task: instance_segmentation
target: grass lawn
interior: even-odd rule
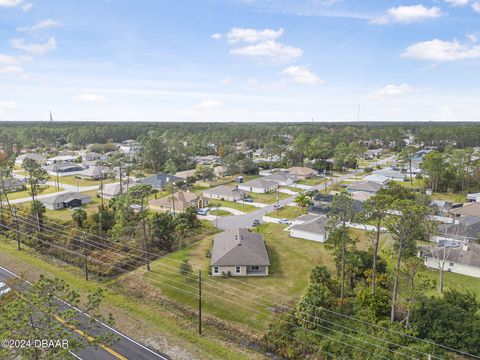
[[[299,180],[298,183],[299,184],[312,186],[321,184],[325,182],[327,180],[324,178],[320,178],[316,177],[318,178],[312,178]]]
[[[418,188],[422,189],[425,187],[425,183],[424,179],[418,179],[414,177],[413,180],[413,186],[410,182],[410,178],[408,176],[407,181],[402,181],[404,182],[399,181],[398,184],[400,184],[405,187],[410,189],[414,188]]]
[[[89,203],[82,206],[82,208],[86,211],[89,216],[98,210],[98,207],[101,203],[101,199],[97,197],[97,190],[92,191],[84,192],[83,193],[91,196],[92,202]],[[54,210],[46,209],[46,215],[51,218],[53,218],[65,221],[72,220],[71,216],[73,211],[67,208],[66,209]],[[104,199],[104,204],[108,206],[108,199]]]
[[[232,214],[228,211],[224,210],[213,210],[209,211],[210,216],[211,215],[218,216],[228,216]]]
[[[287,189],[294,192],[300,192],[304,190],[296,187],[288,186],[284,186],[281,188]]]
[[[224,201],[215,199],[210,199],[210,202],[208,206],[212,208],[220,206],[222,207],[226,207],[238,210],[245,212],[251,212],[257,210],[258,208],[248,204],[249,203]]]
[[[277,200],[277,194],[276,192],[266,193],[262,193],[262,194],[250,192],[248,194],[253,200],[255,202],[266,204],[271,204],[276,202]],[[278,195],[278,199],[280,200],[285,199],[291,196],[291,195],[279,192]]]
[[[185,320],[156,302],[146,302],[126,291],[123,286],[116,285],[115,280],[102,281],[95,279],[85,281],[82,273],[79,269],[69,266],[64,266],[52,263],[45,258],[38,255],[32,250],[23,245],[23,251],[17,251],[15,243],[0,236],[0,264],[33,282],[41,273],[48,277],[56,277],[62,279],[73,288],[78,291],[83,299],[89,291],[93,291],[99,287],[106,289],[105,296],[102,306],[103,313],[112,313],[116,319],[115,327],[133,337],[153,346],[155,344],[160,351],[165,351],[165,345],[171,349],[169,356],[174,356],[176,348],[185,350],[198,359],[223,359],[236,360],[259,359],[264,358],[255,353],[236,349],[210,335],[207,328],[203,336],[197,336],[195,324]]]
[[[67,176],[59,177],[59,182],[61,186],[62,182],[64,184],[75,186],[91,186],[100,185],[102,181],[98,180],[89,180],[76,178],[74,175],[69,175],[71,176]],[[102,182],[105,184],[117,182],[118,180],[114,178],[108,178],[110,179],[106,179]],[[56,181],[56,177],[54,176],[50,176],[50,180],[55,182]]]
[[[434,200],[442,200],[449,201],[453,203],[462,203],[466,202],[466,194],[462,193],[433,193],[430,197]]]
[[[167,284],[187,291],[195,289],[196,283],[194,279],[187,280],[178,273],[179,262],[187,258],[193,267],[203,269],[205,275],[203,285],[204,311],[226,320],[258,330],[266,330],[272,311],[271,307],[282,302],[282,297],[272,292],[287,296],[300,297],[308,285],[309,274],[314,264],[323,264],[333,269],[332,258],[322,244],[306,240],[290,238],[288,232],[284,231],[285,226],[274,224],[264,224],[257,228],[263,235],[266,242],[271,264],[269,277],[236,278],[235,280],[226,278],[214,278],[207,276],[210,265],[210,259],[206,257],[207,250],[211,250],[212,237],[208,237],[190,247],[180,250],[154,262],[152,266],[152,272],[144,275],[148,280],[152,281],[152,285],[159,287],[165,295],[194,309],[197,302],[196,298],[164,285]],[[254,311],[241,306],[232,304],[229,300],[254,309]],[[254,289],[252,285],[262,288]],[[156,279],[163,283],[155,283]],[[264,300],[258,299],[259,294]],[[243,292],[238,294],[237,289]]]
[[[299,216],[307,213],[306,209],[301,209],[300,207],[296,206],[286,206],[281,209],[272,211],[267,214],[268,216],[281,219],[285,218],[289,220],[293,220]]]
[[[9,193],[8,192],[8,196],[9,200],[12,200],[31,197],[30,193],[29,195],[29,191],[27,188],[27,190]],[[47,186],[45,190],[40,195],[52,193],[64,190],[63,188],[57,189],[53,186]]]

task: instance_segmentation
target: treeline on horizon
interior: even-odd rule
[[[261,146],[275,138],[284,137],[295,138],[300,135],[310,140],[320,138],[332,145],[336,145],[340,142],[365,141],[380,139],[385,145],[394,142],[399,149],[404,146],[403,139],[410,133],[414,135],[417,143],[422,143],[426,146],[439,146],[452,145],[458,148],[480,146],[480,123],[463,122],[451,123],[401,123],[383,122],[335,123],[174,123],[128,122],[107,123],[103,122],[2,122],[0,126],[0,142],[7,150],[11,145],[30,148],[70,144],[81,147],[94,143],[119,142],[131,139],[138,140],[147,137],[158,136],[197,145],[201,148],[208,144],[231,144],[241,141],[249,141],[252,147]]]

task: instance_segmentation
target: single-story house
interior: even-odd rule
[[[365,160],[372,160],[380,157],[383,151],[382,147],[378,149],[369,149],[365,152],[364,157]]]
[[[326,241],[328,237],[328,233],[326,227],[328,220],[327,216],[323,215],[319,215],[311,219],[300,224],[296,224],[290,227],[290,236],[295,238],[299,238],[313,241],[322,242],[322,243]]]
[[[190,170],[188,170],[175,173],[175,176],[182,179],[186,180],[189,177],[193,177],[195,174],[196,170],[194,169]]]
[[[434,239],[435,241],[446,240],[456,241],[460,240],[473,241],[480,239],[480,216],[463,216],[457,219],[456,219],[454,223],[448,224],[443,223],[439,225],[438,224],[437,233]]]
[[[196,156],[194,157],[194,161],[198,164],[204,165],[213,164],[219,162],[221,158],[219,157],[221,156],[211,155],[208,155],[204,156]]]
[[[111,175],[111,171],[109,167],[105,166],[92,166],[82,171],[75,175],[79,178],[90,180],[98,180],[107,178],[110,173]]]
[[[67,174],[78,173],[84,170],[83,166],[79,164],[67,162],[61,162],[59,163],[53,163],[55,164],[45,166],[44,168],[50,175],[63,174]]]
[[[347,191],[351,193],[358,191],[361,191],[370,193],[374,194],[378,192],[383,186],[381,183],[370,181],[360,181],[358,182],[354,182],[347,187]]]
[[[26,189],[26,182],[15,178],[6,178],[0,188],[0,193],[3,193],[3,187],[7,193],[13,192],[22,191]]]
[[[85,161],[94,161],[99,160],[102,158],[102,154],[101,153],[93,152],[85,152],[82,156],[82,160]]]
[[[425,266],[429,268],[439,270],[443,262],[442,260],[445,253],[446,260],[443,266],[443,271],[451,272],[465,275],[480,278],[480,244],[464,242],[462,246],[452,246],[449,248],[437,247],[433,249],[429,248],[425,248],[421,250],[420,255],[423,258]]]
[[[294,184],[297,180],[297,179],[296,175],[287,172],[281,171],[272,174],[264,177],[263,180],[272,181],[272,182],[276,182],[281,186],[289,186]]]
[[[167,185],[173,183],[182,182],[184,179],[175,176],[170,174],[159,172],[159,173],[144,178],[138,181],[141,183],[150,185],[154,188],[158,189],[162,189]]]
[[[315,170],[307,167],[291,167],[286,170],[286,171],[291,174],[295,175],[298,179],[305,179],[314,177],[318,175],[318,171]]]
[[[293,226],[294,225],[297,225],[302,224],[313,219],[318,218],[319,215],[317,214],[307,214],[309,213],[301,215],[292,221]]]
[[[47,209],[53,210],[57,210],[65,208],[72,208],[79,207],[92,201],[91,196],[82,193],[74,192],[66,192],[61,194],[46,198],[40,200],[44,205]]]
[[[411,159],[414,160],[418,161],[422,161],[424,157],[424,156],[433,151],[434,150],[427,149],[423,149],[418,151],[413,155]]]
[[[33,153],[26,153],[28,154],[24,154],[17,156],[17,158],[15,160],[15,165],[20,166],[21,166],[26,158],[31,159],[37,162],[42,165],[46,164],[47,159],[43,156],[39,154]]]
[[[335,195],[323,193],[319,192],[313,197],[312,201],[314,205],[319,206],[322,204],[328,204],[332,202]]]
[[[212,275],[215,276],[229,275],[234,276],[267,276],[269,272],[270,261],[265,244],[261,234],[251,232],[247,229],[241,228],[237,228],[220,233],[214,236],[211,260]]]
[[[471,193],[467,195],[467,202],[480,202],[480,193]]]
[[[452,208],[452,203],[448,201],[444,200],[432,200],[430,204],[430,207],[434,210],[434,214],[437,215],[443,216],[447,216],[449,212]]]
[[[365,176],[362,181],[375,182],[383,185],[387,183],[390,179],[387,177],[383,175],[379,174],[372,174]]]
[[[135,184],[132,180],[130,183],[126,182],[122,182],[122,186],[120,186],[120,183],[116,183],[106,184],[103,185],[103,190],[100,189],[96,192],[101,196],[103,192],[103,197],[106,199],[111,199],[123,193],[127,192],[129,187],[133,186]]]
[[[389,180],[398,181],[405,181],[406,176],[405,175],[404,173],[390,169],[381,169],[383,170],[378,170],[373,172],[372,174],[375,175],[381,175],[385,177]]]
[[[61,155],[53,157],[47,159],[47,164],[63,163],[68,162],[75,162],[75,161],[78,157],[74,155]]]
[[[206,207],[208,204],[208,199],[198,194],[191,192],[186,192],[180,191],[173,194],[173,200],[171,195],[166,196],[158,199],[153,199],[149,201],[149,205],[150,209],[162,211],[173,211],[173,205],[177,213],[185,211],[188,207],[194,207],[198,209]]]
[[[373,193],[362,191],[355,191],[351,193],[352,199],[362,202],[363,202],[369,199],[374,195]]]
[[[260,193],[266,193],[274,191],[279,187],[279,183],[274,181],[266,180],[263,178],[258,178],[249,181],[245,183],[239,184],[238,188],[245,191],[249,192]]]
[[[473,203],[469,203],[464,205],[460,207],[453,208],[448,212],[452,215],[456,217],[469,216],[480,216],[480,203],[474,202]]]
[[[239,201],[243,199],[247,196],[247,191],[238,188],[225,185],[221,185],[216,187],[204,190],[202,195],[207,198],[223,200],[228,201]]]

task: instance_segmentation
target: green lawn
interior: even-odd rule
[[[258,208],[248,204],[249,203],[224,201],[215,199],[210,199],[210,203],[209,203],[208,207],[212,207],[211,208],[220,206],[222,207],[226,207],[238,210],[245,212],[251,212],[257,210]]]
[[[425,183],[424,179],[418,179],[414,177],[413,180],[413,186],[410,182],[410,178],[408,176],[407,181],[399,182],[398,183],[405,187],[410,189],[413,188],[418,188],[422,189],[425,188]]]
[[[212,210],[208,212],[210,213],[208,214],[215,216],[228,216],[232,214],[228,211],[224,210]]]
[[[300,207],[296,206],[286,206],[281,209],[272,211],[267,214],[268,216],[276,218],[292,220],[302,215],[307,213],[306,209],[301,209]]]
[[[82,272],[77,268],[55,264],[40,256],[33,250],[24,246],[22,251],[17,251],[15,243],[0,236],[0,263],[4,266],[31,281],[35,280],[41,274],[62,279],[81,294],[84,299],[87,293],[100,287],[106,290],[102,308],[105,313],[112,313],[116,319],[115,327],[129,335],[146,343],[161,344],[165,340],[171,348],[177,347],[193,354],[195,358],[204,359],[221,359],[236,360],[259,359],[263,358],[257,353],[236,349],[211,335],[214,332],[207,328],[203,336],[197,336],[195,323],[176,315],[176,310],[168,308],[160,302],[151,302],[143,300],[141,296],[134,296],[126,290],[124,285],[111,280],[103,281],[91,278],[87,283],[84,278]],[[159,345],[161,351],[163,346]]]
[[[327,180],[324,178],[320,178],[316,177],[318,178],[312,178],[299,180],[298,183],[299,184],[312,186],[321,184],[325,182]]]
[[[434,200],[443,200],[448,201],[454,203],[462,203],[466,202],[466,194],[462,193],[433,193],[430,197]]]
[[[92,202],[89,203],[82,206],[82,208],[86,211],[89,216],[98,210],[98,207],[101,203],[101,199],[97,197],[97,190],[92,191],[84,192],[83,193],[91,196]],[[54,210],[46,209],[46,213],[48,217],[58,219],[64,221],[72,220],[71,216],[72,214],[72,210],[67,208],[67,209]],[[108,206],[108,199],[104,199],[104,204]]]
[[[81,179],[77,178],[73,175],[69,175],[71,176],[61,176],[57,179],[59,179],[60,186],[62,183],[65,184],[75,186],[91,186],[100,185],[102,181],[98,180],[93,180]],[[110,179],[106,179],[102,182],[105,184],[117,182],[118,180],[114,178],[108,178]],[[56,176],[50,176],[50,180],[56,182]]]
[[[9,200],[12,200],[31,197],[30,193],[29,195],[29,191],[27,188],[27,190],[9,193],[8,192],[8,196]],[[46,189],[40,194],[48,194],[64,190],[63,188],[57,189],[53,186],[47,186]]]
[[[277,200],[277,194],[276,192],[266,193],[260,193],[262,194],[250,192],[248,194],[253,200],[255,202],[266,204],[271,204],[276,202]],[[286,199],[287,198],[291,196],[291,195],[283,193],[278,192],[278,200]]]
[[[290,190],[290,191],[299,192],[303,191],[304,190],[296,187],[289,186],[285,186],[283,187],[282,188]]]
[[[282,302],[282,297],[271,292],[287,296],[300,297],[306,289],[311,268],[316,264],[323,264],[333,269],[331,257],[322,244],[306,240],[290,238],[288,232],[284,231],[285,226],[274,224],[264,224],[257,228],[264,235],[271,263],[269,277],[259,277],[228,279],[224,278],[214,278],[207,276],[210,264],[210,259],[206,257],[206,252],[211,249],[212,237],[208,237],[190,247],[180,250],[154,262],[151,273],[146,273],[145,277],[155,286],[161,289],[163,293],[172,299],[192,308],[196,306],[197,299],[170,287],[166,284],[185,290],[195,289],[196,284],[195,280],[187,280],[178,273],[179,262],[186,258],[195,267],[202,268],[205,275],[203,286],[204,303],[203,307],[205,312],[238,324],[242,324],[257,330],[263,330],[267,328],[271,312],[271,307]],[[254,309],[255,311],[233,304],[229,300]],[[258,294],[266,300],[259,301]],[[253,289],[251,285],[257,286],[262,289]],[[235,288],[243,292],[238,293]],[[257,311],[264,313],[260,315]]]

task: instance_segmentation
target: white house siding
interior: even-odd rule
[[[276,190],[278,187],[278,185],[264,188],[259,188],[246,186],[240,185],[237,187],[241,190],[248,191],[246,192],[261,193],[267,193]]]
[[[229,271],[232,277],[237,276],[267,276],[268,274],[268,266],[259,266],[259,273],[254,273],[250,272],[250,266],[242,266],[244,265],[238,267],[240,267],[240,273],[236,273],[236,266],[218,266],[218,273],[214,273],[215,266],[211,267],[212,272],[212,276],[222,276],[223,274],[227,275]]]
[[[322,243],[326,241],[325,236],[322,234],[317,234],[306,231],[295,229],[290,229],[290,236],[295,238],[299,238],[313,241],[320,242]]]
[[[446,261],[444,265],[444,271],[446,271],[460,274],[473,277],[480,278],[480,268],[467,265],[460,264],[452,262]],[[427,257],[424,261],[425,266],[439,271],[439,266],[438,262],[435,258]],[[453,266],[450,265],[453,264]]]

